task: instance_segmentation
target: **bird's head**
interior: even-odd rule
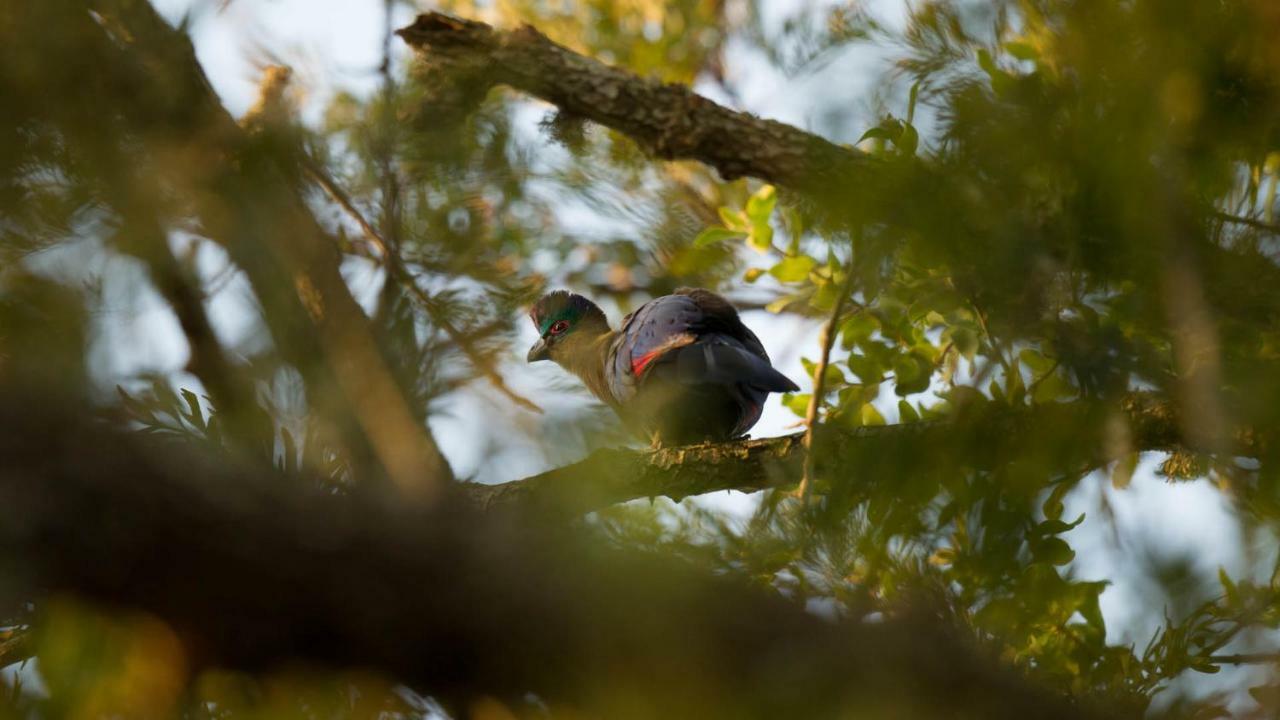
[[[541,336],[528,353],[527,360],[533,362],[549,359],[563,366],[572,365],[572,360],[589,349],[593,341],[609,331],[607,319],[599,307],[585,297],[562,290],[556,290],[543,296],[530,310],[530,318]]]

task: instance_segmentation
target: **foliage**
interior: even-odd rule
[[[283,327],[286,301],[262,291],[238,253],[246,239],[217,235],[227,217],[247,217],[270,183],[241,187],[239,170],[276,162],[331,241],[355,296],[362,273],[379,281],[365,308],[378,355],[421,431],[509,356],[521,310],[543,287],[563,284],[607,300],[616,311],[684,284],[712,287],[796,324],[827,323],[836,340],[829,358],[807,345],[804,369],[823,375],[818,427],[851,431],[1075,404],[1114,409],[1135,389],[1177,404],[1188,449],[1163,457],[1166,477],[1215,487],[1241,528],[1239,572],[1213,575],[1155,549],[1147,559],[1152,591],[1138,600],[1160,629],[1139,639],[1105,618],[1100,598],[1117,579],[1080,572],[1080,538],[1118,530],[1105,505],[1071,516],[1094,485],[1124,492],[1151,451],[1106,419],[1104,448],[1080,448],[1078,428],[1037,428],[1024,446],[963,434],[924,453],[843,454],[806,502],[783,490],[761,493],[745,521],[694,503],[625,503],[582,521],[608,541],[751,579],[818,612],[864,623],[925,607],[982,649],[1086,709],[1207,718],[1231,709],[1263,716],[1280,708],[1274,649],[1280,622],[1280,463],[1273,442],[1256,458],[1235,457],[1232,438],[1280,429],[1280,321],[1275,214],[1280,164],[1280,17],[1267,0],[1110,2],[1105,0],[930,0],[914,4],[901,26],[852,5],[828,11],[806,5],[774,29],[766,6],[689,2],[447,3],[457,14],[509,26],[526,21],[574,50],[668,82],[700,83],[731,96],[754,82],[725,71],[736,41],[791,75],[821,74],[841,51],[862,43],[892,53],[876,121],[842,106],[835,122],[884,172],[877,188],[839,188],[851,201],[838,211],[750,179],[724,182],[699,165],[649,161],[625,137],[554,114],[529,134],[526,100],[495,91],[462,123],[436,107],[420,75],[388,72],[375,95],[338,94],[314,127],[287,113],[283,126],[254,131],[233,160],[135,89],[166,41],[125,2],[69,3],[0,8],[0,28],[42,33],[0,51],[0,321],[0,378],[35,383],[136,430],[263,464],[337,494],[372,485],[351,414],[323,399],[342,380],[310,372]],[[211,670],[185,677],[174,631],[155,618],[108,613],[60,597],[2,623],[34,627],[42,695],[12,684],[5,708],[19,716],[151,713],[225,717],[425,715],[441,709],[381,677],[302,670],[255,676]],[[231,383],[252,400],[237,410],[209,357],[172,372],[112,374],[101,319],[113,304],[145,297],[172,310],[193,359],[202,343],[225,348]],[[590,411],[552,406],[546,418],[492,403],[483,410],[497,440],[518,437],[554,460],[616,439]],[[240,329],[202,332],[198,316],[226,299],[225,276],[238,280]],[[95,67],[93,95],[81,98],[82,78],[60,66],[75,56]],[[111,298],[103,288],[142,268],[146,280]],[[1240,661],[1259,668],[1216,684],[1204,678]],[[805,419],[813,392],[785,396],[783,405]],[[290,270],[273,276],[307,303],[310,293]],[[472,714],[505,718],[510,709],[489,699]],[[565,207],[590,212],[594,225],[571,227]],[[348,209],[316,177],[344,190]],[[408,270],[394,275],[388,253]]]

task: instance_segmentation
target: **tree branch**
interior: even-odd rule
[[[592,717],[836,717],[858,712],[907,716],[1075,717],[1076,709],[999,665],[922,614],[904,609],[876,624],[823,621],[775,593],[646,554],[612,548],[586,532],[512,513],[480,512],[449,496],[430,507],[385,501],[382,497],[307,493],[269,472],[135,433],[118,433],[24,390],[0,389],[0,588],[20,594],[71,593],[92,602],[144,611],[164,621],[181,639],[188,669],[219,666],[258,671],[297,661],[372,669],[447,701],[490,695],[517,700],[531,691],[546,702]]]
[[[1173,406],[1148,394],[1130,394],[1113,406],[1095,403],[1049,404],[1015,411],[993,403],[981,408],[962,408],[955,420],[850,428],[820,426],[815,438],[816,475],[828,478],[833,487],[872,482],[890,463],[901,463],[890,476],[901,476],[903,465],[925,470],[921,463],[932,462],[947,467],[993,467],[1015,456],[1037,452],[1059,454],[1058,467],[1088,467],[1107,463],[1105,434],[1116,427],[1104,419],[1117,413],[1128,427],[1135,451],[1208,451],[1190,445],[1182,436]],[[469,496],[483,507],[513,505],[538,507],[570,514],[590,511],[638,498],[664,496],[677,501],[689,496],[727,490],[747,492],[793,485],[802,479],[805,431],[781,437],[651,450],[600,449],[580,462],[501,485],[465,485]],[[1257,457],[1265,444],[1255,431],[1241,431],[1233,439],[1233,449],[1238,455]]]
[[[1209,662],[1217,664],[1230,664],[1234,665],[1247,664],[1263,664],[1280,663],[1280,653],[1256,653],[1213,655],[1208,657]]]
[[[724,179],[751,176],[820,198],[865,183],[870,168],[881,164],[860,151],[839,145],[786,124],[728,109],[700,96],[684,86],[644,79],[566,49],[528,25],[513,31],[501,31],[481,23],[432,12],[423,15],[397,33],[420,53],[433,92],[433,119],[450,106],[465,115],[494,84],[505,84],[558,106],[564,112],[596,122],[627,135],[658,158],[696,160],[715,168]]]
[[[1244,216],[1235,215],[1220,211],[1213,211],[1212,216],[1219,220],[1230,223],[1244,225],[1261,231],[1280,236],[1280,225],[1266,222],[1258,219]]]

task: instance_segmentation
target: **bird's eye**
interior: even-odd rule
[[[568,328],[569,324],[566,320],[559,320],[552,325],[550,329],[550,334],[557,335],[563,333]]]

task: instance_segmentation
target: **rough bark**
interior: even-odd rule
[[[414,24],[397,32],[405,41],[420,52],[431,93],[433,120],[447,109],[465,114],[494,84],[504,84],[554,104],[564,113],[596,122],[629,136],[657,158],[696,160],[715,168],[724,179],[751,176],[815,196],[826,196],[835,188],[858,187],[869,177],[868,170],[880,163],[858,150],[839,145],[786,124],[729,109],[700,96],[683,85],[647,80],[568,50],[527,25],[512,31],[500,31],[481,23],[432,12],[418,16]]]

